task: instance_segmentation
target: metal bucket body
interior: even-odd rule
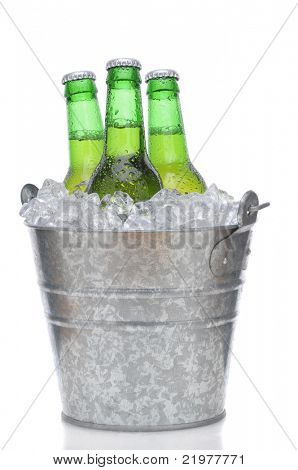
[[[252,224],[241,227],[215,228],[189,231],[147,232],[79,232],[55,229],[30,228],[39,281],[55,357],[65,418],[75,423],[102,428],[130,430],[149,430],[172,429],[203,424],[219,419],[224,415],[224,403],[231,342],[249,246]]]

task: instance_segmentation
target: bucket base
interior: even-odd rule
[[[123,432],[150,432],[167,431],[176,430],[199,427],[204,426],[215,423],[223,419],[226,415],[225,409],[222,413],[216,416],[209,419],[189,423],[185,423],[169,425],[144,426],[130,425],[113,425],[97,424],[90,422],[81,421],[70,417],[66,415],[62,412],[62,419],[66,422],[77,426],[101,430]]]

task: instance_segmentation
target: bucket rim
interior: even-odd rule
[[[121,234],[144,233],[148,234],[151,233],[182,233],[195,232],[218,231],[233,231],[240,228],[239,224],[229,225],[221,225],[209,226],[197,228],[174,229],[140,230],[121,230],[103,229],[99,230],[91,229],[77,228],[75,229],[71,227],[49,227],[38,225],[34,225],[24,222],[24,225],[28,228],[35,230],[46,231],[62,232],[85,233],[117,233]]]

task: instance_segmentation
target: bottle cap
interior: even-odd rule
[[[147,73],[145,77],[145,80],[146,84],[149,80],[153,79],[166,78],[174,78],[178,80],[179,80],[179,76],[178,74],[175,70],[169,69],[157,69],[159,70],[154,70]]]
[[[129,58],[117,58],[115,59],[109,60],[106,65],[106,69],[109,70],[110,68],[119,67],[135,67],[139,69],[141,69],[141,64],[137,59]]]
[[[72,72],[67,74],[63,76],[62,81],[63,86],[66,82],[77,80],[85,79],[89,79],[96,80],[96,76],[94,72],[90,71],[78,71],[76,72]]]

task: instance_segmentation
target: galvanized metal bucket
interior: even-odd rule
[[[252,228],[260,208],[256,194],[250,191],[244,195],[240,205],[237,226],[208,228],[199,230],[152,232],[94,232],[36,228],[30,227],[39,281],[56,363],[63,406],[63,418],[72,423],[95,428],[134,431],[174,429],[198,426],[219,420],[225,415],[224,403],[231,344],[237,312],[238,301],[248,254]]]

